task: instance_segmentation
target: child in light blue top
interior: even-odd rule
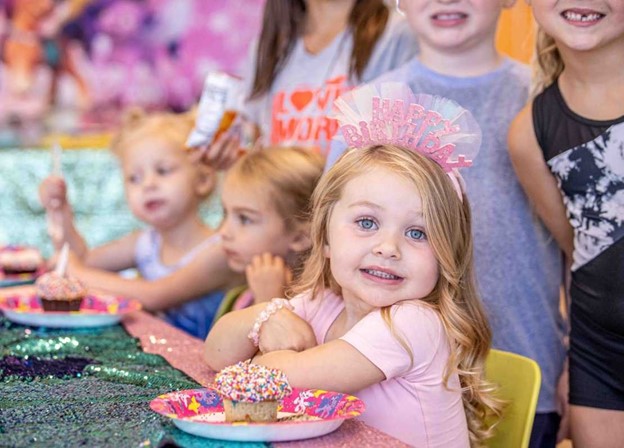
[[[479,288],[493,332],[493,347],[521,354],[537,361],[542,371],[542,382],[531,446],[554,446],[559,422],[557,411],[565,410],[566,400],[564,392],[557,398],[557,385],[563,369],[565,354],[564,343],[565,325],[559,310],[559,296],[562,269],[560,256],[555,242],[534,215],[514,173],[508,154],[507,135],[511,121],[527,100],[530,75],[528,68],[499,54],[495,47],[496,26],[502,7],[513,5],[513,0],[484,0],[477,2],[434,2],[423,0],[401,0],[400,4],[419,42],[420,55],[400,68],[384,75],[374,82],[391,81],[407,82],[414,92],[438,95],[454,100],[473,114],[482,130],[482,143],[478,158],[464,176],[473,213],[473,226],[476,272]],[[332,164],[344,149],[335,145],[327,163]]]

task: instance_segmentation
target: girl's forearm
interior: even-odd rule
[[[81,259],[84,260],[88,253],[88,246],[80,233],[75,226],[73,212],[70,205],[66,205],[62,211],[62,232],[63,234],[62,243],[68,243],[70,250]]]
[[[225,315],[215,323],[205,342],[204,350],[205,360],[212,370],[219,371],[225,367],[253,357],[257,353],[258,349],[253,344],[248,335],[259,313],[265,306],[265,304],[260,304],[238,311],[234,311]]]

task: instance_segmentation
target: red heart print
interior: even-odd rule
[[[291,102],[295,107],[299,111],[303,110],[312,100],[314,95],[313,91],[309,90],[296,90],[291,94],[290,98]]]

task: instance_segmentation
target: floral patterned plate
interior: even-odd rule
[[[140,309],[141,305],[136,301],[121,297],[103,294],[88,294],[83,300],[80,311],[68,312],[52,312],[43,310],[39,299],[32,286],[18,289],[0,291],[0,309],[7,319],[19,324],[57,328],[95,327],[117,324],[124,315]]]
[[[150,402],[151,409],[158,413],[171,418],[176,426],[185,432],[202,437],[226,440],[273,442],[306,439],[327,434],[335,430],[347,419],[361,415],[365,409],[364,402],[354,396],[330,391],[307,389],[293,389],[292,393],[284,399],[278,410],[278,421],[273,423],[252,423],[240,422],[230,423],[226,422],[220,395],[210,388],[172,392],[158,397]]]

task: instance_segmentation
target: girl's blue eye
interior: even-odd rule
[[[367,218],[362,218],[356,221],[359,226],[360,227],[365,230],[372,230],[376,228],[376,224],[373,219]]]
[[[139,176],[135,175],[131,175],[127,177],[127,182],[131,184],[135,184],[139,182]]]
[[[421,240],[426,239],[426,234],[422,231],[418,229],[409,229],[407,232],[407,236],[412,239],[417,240]]]

